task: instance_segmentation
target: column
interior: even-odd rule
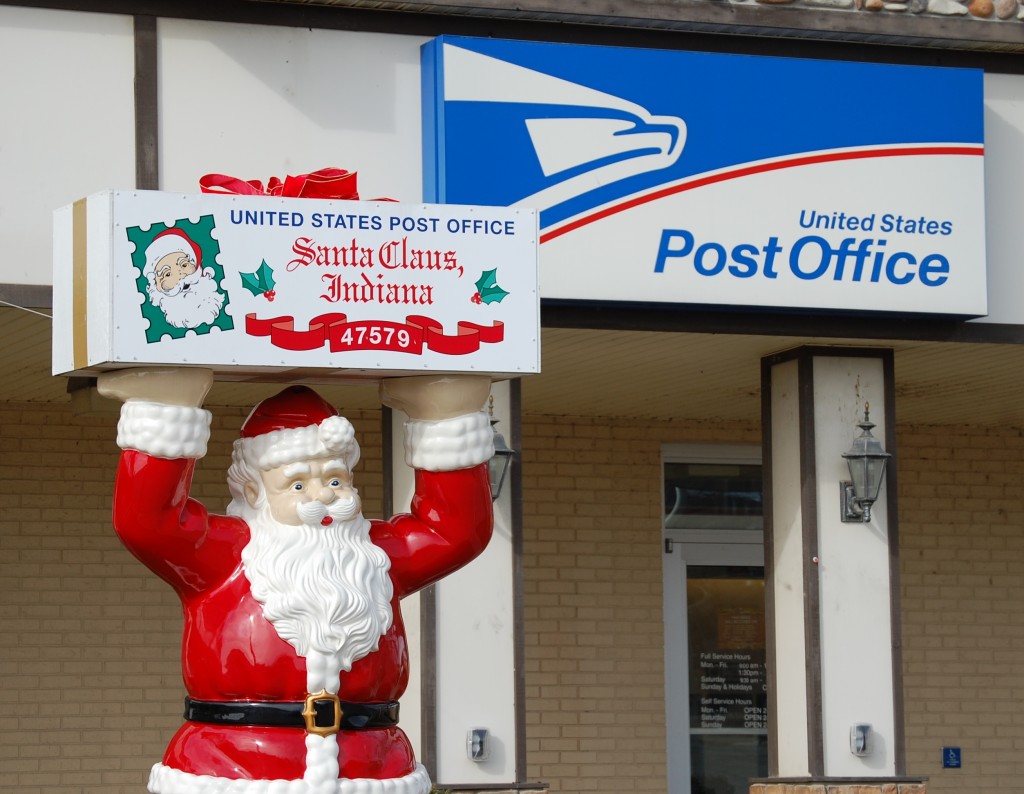
[[[924,781],[905,774],[901,677],[896,489],[897,470],[892,351],[883,349],[803,347],[762,360],[762,401],[765,467],[766,591],[769,705],[769,778],[752,784],[752,794],[821,790],[836,794],[851,791],[924,792]],[[868,522],[845,523],[840,516],[840,482],[851,479],[844,455],[858,435],[867,403],[875,435],[892,455],[881,491]],[[857,725],[866,737],[866,747],[856,746]]]
[[[494,503],[494,534],[488,547],[475,561],[403,603],[414,661],[409,690],[402,704],[403,727],[416,741],[417,754],[439,787],[456,787],[461,791],[535,791],[538,786],[525,784],[524,714],[522,700],[521,530],[521,479],[515,457],[499,498]],[[506,381],[492,385],[493,416],[509,447],[519,450],[519,383]],[[391,411],[393,462],[391,467],[395,510],[407,510],[412,491],[411,472],[403,465],[402,426],[405,416]]]

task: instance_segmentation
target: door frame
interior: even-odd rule
[[[662,559],[666,732],[667,794],[691,794],[691,779],[687,613],[687,567],[702,565],[764,566],[764,530],[667,529],[662,521]],[[732,444],[665,444],[662,449],[662,489],[666,463],[762,464],[761,446]]]

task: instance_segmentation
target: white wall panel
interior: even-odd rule
[[[779,776],[800,777],[810,774],[809,740],[807,720],[808,640],[805,622],[806,589],[803,572],[805,556],[801,491],[803,472],[801,463],[799,370],[797,361],[789,361],[772,367],[771,441],[773,531],[775,658],[776,714],[768,717],[775,720],[779,738],[777,752]]]
[[[200,176],[212,172],[265,181],[271,176],[304,173],[331,165],[359,172],[359,191],[363,199],[385,196],[415,203],[422,199],[419,46],[426,39],[390,35],[160,19],[158,28],[160,45],[161,170],[162,190],[196,192]]]
[[[43,10],[0,5],[0,108],[0,173],[3,177],[0,199],[0,283],[47,285],[52,284],[52,211],[86,195],[109,188],[134,186],[134,108],[133,85],[134,57],[132,19],[128,16]]]
[[[988,315],[978,322],[1024,324],[1024,309],[1019,296],[1024,293],[1024,270],[1020,266],[1020,220],[1024,215],[1024,192],[1019,188],[1024,181],[1024,76],[987,74],[985,78],[985,147],[986,244],[988,263]]]

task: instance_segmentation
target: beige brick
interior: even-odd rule
[[[180,610],[171,592],[120,548],[109,526],[109,489],[116,458],[113,419],[75,419],[62,407],[0,406],[0,436],[5,454],[0,470],[0,629],[11,642],[0,645],[0,702],[9,705],[0,723],[0,779],[20,794],[127,794],[144,790],[145,776],[179,722],[182,696],[177,669]],[[722,422],[670,423],[529,416],[523,426],[527,775],[559,792],[666,792],[662,647],[660,444],[674,442],[760,442],[759,428]],[[929,776],[929,785],[899,784],[898,794],[957,792],[993,794],[1020,789],[1024,743],[1024,612],[1024,437],[1010,428],[899,427],[898,440],[905,724],[908,772]],[[212,452],[197,472],[196,493],[211,501],[225,502],[224,473],[231,443],[245,410],[217,410]],[[359,484],[368,515],[380,514],[381,460],[373,442],[365,444]],[[34,481],[57,470],[59,506],[42,508],[26,497]],[[22,708],[39,700],[36,692],[54,693],[62,706],[56,725]],[[942,770],[940,749],[947,744],[964,748],[964,770]],[[354,416],[358,431],[377,438],[376,413]],[[799,794],[757,783],[751,794]],[[42,753],[56,734],[62,738],[56,759]],[[630,709],[609,720],[608,705],[626,701]],[[10,454],[31,455],[25,465],[10,465]]]

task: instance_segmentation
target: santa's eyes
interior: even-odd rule
[[[283,492],[298,494],[310,492],[315,495],[320,487],[325,487],[334,490],[351,487],[350,480],[342,476],[320,476],[313,474],[311,479],[309,475],[304,475],[290,481],[284,486]]]
[[[289,486],[289,490],[295,492],[301,492],[306,490],[305,484],[301,482],[294,482]],[[335,488],[342,487],[343,483],[341,479],[337,478],[333,478],[327,481],[328,487]]]

